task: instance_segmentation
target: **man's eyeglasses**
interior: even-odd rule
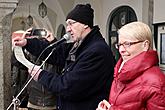
[[[68,21],[67,24],[67,26],[71,26],[77,22],[78,21]]]
[[[122,43],[117,44],[119,43],[115,44],[116,49],[120,49],[119,48],[121,45],[125,48],[131,47],[129,46],[139,43],[144,41],[141,41],[131,42],[127,42],[127,41],[123,43],[121,44]]]

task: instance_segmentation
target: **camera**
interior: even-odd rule
[[[40,37],[45,36],[47,35],[47,31],[44,29],[32,29],[30,35],[31,36],[36,36]]]

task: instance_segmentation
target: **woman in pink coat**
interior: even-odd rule
[[[119,49],[119,50],[121,57],[117,63],[115,67],[114,79],[112,85],[109,98],[109,103],[105,100],[101,101],[98,106],[99,107],[95,110],[165,110],[165,75],[160,69],[158,65],[158,56],[156,51],[152,50],[152,36],[149,26],[141,22],[132,22],[122,27],[119,31],[119,40],[117,45],[116,43],[116,48]]]

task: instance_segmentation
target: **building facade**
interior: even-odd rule
[[[11,33],[17,30],[25,30],[30,27],[39,28],[45,28],[53,32],[55,36],[59,39],[65,34],[65,19],[67,14],[76,4],[81,3],[85,4],[90,3],[95,12],[94,24],[100,26],[101,32],[105,38],[107,42],[112,49],[117,60],[119,57],[118,51],[112,46],[118,40],[117,31],[120,27],[130,22],[136,21],[140,21],[145,23],[149,25],[152,30],[153,34],[154,47],[158,52],[160,60],[160,66],[162,70],[165,70],[165,27],[165,16],[163,12],[165,8],[163,5],[165,2],[164,0],[42,0],[0,0],[0,61],[1,59],[0,66],[0,100],[1,98],[0,105],[2,110],[6,109],[12,101],[11,92],[10,81],[11,77],[10,74],[11,66],[10,68],[11,45]],[[39,12],[39,7],[42,2],[46,5],[47,10],[42,16],[40,10]],[[31,16],[31,18],[28,17]]]

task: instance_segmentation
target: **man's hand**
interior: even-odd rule
[[[42,67],[36,65],[33,69],[31,68],[30,67],[28,71],[29,73],[33,78],[35,81],[38,81],[38,77],[40,73],[42,70],[43,69],[39,69]]]
[[[45,29],[47,33],[45,37],[44,35],[43,38],[44,38],[49,42],[53,41],[55,38],[53,35],[53,33],[49,31],[46,29]]]
[[[110,103],[105,100],[104,100],[102,101],[98,104],[98,108],[95,110],[110,110],[111,105],[109,104]]]
[[[27,40],[19,37],[16,37],[12,39],[12,45],[15,46],[21,46],[22,47],[26,45],[27,44]]]
[[[12,45],[15,46],[21,46],[22,47],[26,45],[27,44],[27,40],[24,38],[26,38],[30,37],[26,35],[29,35],[32,29],[33,28],[30,28],[25,31],[17,31],[12,33]]]

